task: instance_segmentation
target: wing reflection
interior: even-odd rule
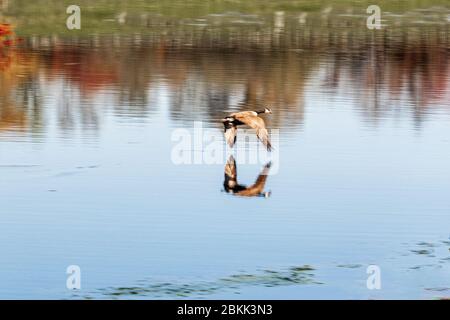
[[[226,192],[231,193],[238,196],[247,196],[245,197],[260,196],[269,197],[271,194],[271,192],[263,192],[264,188],[271,165],[271,162],[266,164],[257,178],[254,184],[247,186],[238,183],[237,178],[237,173],[236,162],[233,156],[231,155],[228,160],[225,166],[224,175],[224,187]]]

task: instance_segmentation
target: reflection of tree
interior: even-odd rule
[[[341,78],[346,76],[351,82],[351,86],[356,89],[359,107],[370,121],[378,121],[398,107],[398,102],[401,100],[404,108],[398,111],[402,114],[412,112],[414,120],[419,125],[426,113],[427,109],[439,105],[446,105],[445,97],[450,65],[448,61],[448,39],[442,38],[442,30],[436,30],[427,30],[419,35],[406,31],[396,34],[390,34],[387,30],[377,36],[371,35],[359,50],[349,50],[345,47],[332,50],[331,55],[333,59],[327,74],[326,86],[330,88],[335,88],[339,85]]]
[[[359,105],[359,109],[369,121],[379,121],[394,111],[401,115],[412,115],[419,125],[428,109],[443,105],[448,84],[448,38],[441,36],[446,32],[444,27],[415,31],[401,30],[363,33],[330,28],[317,32],[314,28],[296,29],[287,25],[277,35],[276,44],[271,33],[263,36],[242,31],[220,41],[213,39],[214,35],[207,32],[177,35],[177,42],[164,36],[141,38],[93,37],[87,40],[65,42],[59,39],[29,39],[20,52],[14,53],[10,69],[0,73],[0,125],[4,127],[9,125],[41,128],[45,121],[42,109],[42,92],[56,80],[62,87],[61,99],[58,103],[57,119],[61,130],[73,128],[78,123],[84,128],[97,128],[103,111],[113,111],[116,116],[146,117],[155,107],[153,96],[154,89],[163,86],[168,93],[170,118],[175,121],[204,120],[214,122],[229,111],[258,108],[269,104],[275,112],[268,125],[272,127],[298,126],[303,122],[304,92],[306,84],[324,68],[326,73],[321,85],[332,93],[339,87],[356,90],[345,92]],[[111,101],[106,105],[98,105],[95,101],[99,94],[107,94]],[[403,106],[395,111],[399,100]]]
[[[40,110],[39,105],[40,102],[38,97],[39,89],[34,86],[35,82],[32,78],[36,76],[37,58],[22,54],[18,51],[16,45],[21,41],[15,35],[13,28],[10,24],[0,24],[0,130],[25,130],[26,127],[35,128],[36,121],[41,117],[34,112]],[[31,122],[27,121],[32,114]]]
[[[184,119],[188,120],[199,119],[215,121],[223,117],[224,112],[234,110],[254,109],[269,105],[276,111],[270,121],[273,125],[280,126],[284,123],[294,125],[301,123],[303,111],[302,93],[306,77],[312,70],[314,62],[308,55],[301,59],[290,52],[261,54],[257,52],[235,53],[221,53],[214,50],[203,50],[199,52],[195,51],[191,52],[182,60],[191,67],[180,69],[185,71],[187,80],[177,86],[174,102],[171,110],[173,119]],[[171,59],[175,60],[178,53],[174,53]],[[293,117],[286,116],[293,113]]]
[[[8,67],[0,71],[0,130],[10,129],[19,130],[24,130],[28,127],[30,129],[35,128],[41,118],[39,112],[41,110],[39,97],[39,88],[36,87],[36,72],[38,65],[38,59],[34,56],[24,55],[18,52],[14,49],[8,50]]]

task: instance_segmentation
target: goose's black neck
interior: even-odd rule
[[[257,114],[260,114],[265,113],[265,108],[264,110],[256,111]]]

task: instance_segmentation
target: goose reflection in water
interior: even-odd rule
[[[237,173],[236,162],[233,156],[231,155],[228,160],[225,166],[224,177],[224,187],[226,192],[238,196],[250,197],[257,196],[269,197],[272,193],[270,191],[266,192],[263,191],[271,165],[271,162],[268,162],[264,167],[254,183],[248,187],[237,182]]]

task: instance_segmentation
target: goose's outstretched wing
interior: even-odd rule
[[[239,113],[235,115],[236,120],[237,120],[247,125],[256,130],[256,134],[258,138],[266,147],[268,151],[272,151],[272,146],[269,140],[269,135],[267,130],[263,119],[257,116],[251,115],[246,115],[242,116]]]
[[[225,138],[227,142],[228,145],[232,148],[234,145],[236,141],[237,135],[237,128],[234,126],[228,127],[230,128],[225,129]]]
[[[224,133],[227,144],[231,147],[233,147],[236,141],[237,132],[237,128],[235,124],[229,120],[227,119],[223,119],[222,121],[224,125]]]

